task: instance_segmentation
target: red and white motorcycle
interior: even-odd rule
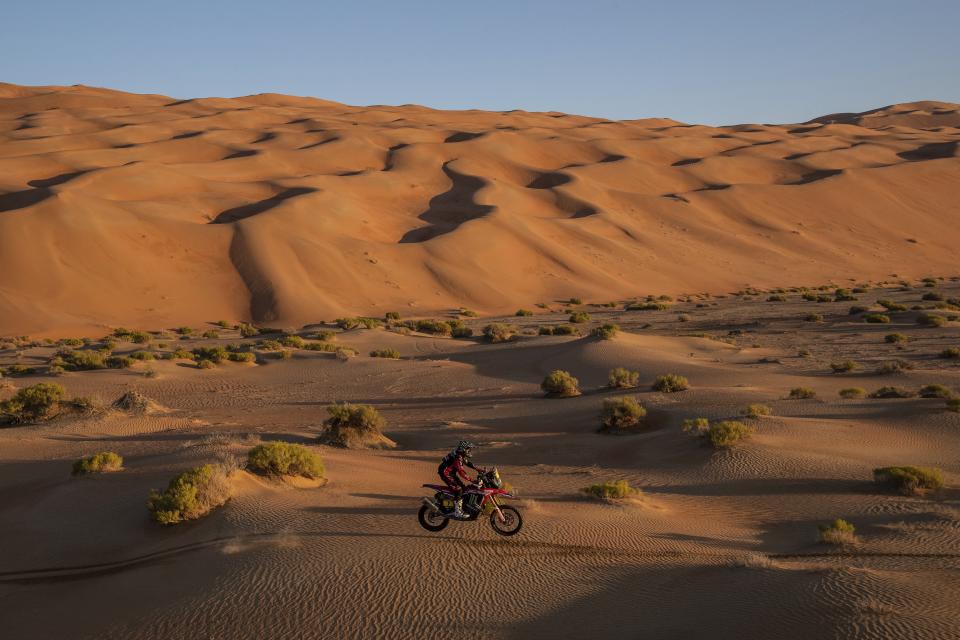
[[[463,490],[463,521],[476,521],[482,515],[489,514],[490,525],[497,534],[505,536],[515,535],[521,530],[523,522],[520,512],[514,507],[500,504],[498,498],[515,498],[512,494],[502,488],[502,482],[497,468],[479,473],[473,485]],[[433,498],[424,497],[418,515],[419,524],[428,531],[437,532],[446,528],[452,519],[451,513],[454,509],[455,496],[448,486],[436,484],[424,484],[421,486],[435,490]]]

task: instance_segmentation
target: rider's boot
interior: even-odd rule
[[[452,518],[459,520],[465,519],[465,515],[462,509],[462,498],[454,500],[454,510],[452,514]]]

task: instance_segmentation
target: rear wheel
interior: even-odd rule
[[[521,530],[523,523],[522,517],[519,511],[513,507],[509,506],[500,506],[500,510],[503,516],[502,522],[498,517],[496,509],[490,515],[490,525],[497,534],[505,536],[511,536],[516,534]]]
[[[437,511],[426,505],[423,505],[418,512],[418,520],[421,526],[425,529],[432,532],[437,532],[442,530],[449,524],[449,520],[443,516]]]

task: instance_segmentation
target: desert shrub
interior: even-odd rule
[[[47,418],[54,409],[58,407],[65,393],[64,388],[57,383],[40,383],[18,390],[14,396],[6,400],[0,402],[0,421],[16,424],[27,424]]]
[[[813,293],[809,292],[805,292],[801,294],[802,299],[808,301],[813,301],[813,302],[817,301],[817,295]]]
[[[870,394],[871,398],[885,399],[886,398],[910,398],[915,396],[916,394],[909,390],[893,386],[884,386]]]
[[[154,519],[161,524],[174,524],[182,521],[199,518],[225,503],[232,495],[228,471],[220,465],[206,464],[181,473],[171,480],[166,490],[161,492],[156,490],[151,491],[147,505]]]
[[[521,317],[525,317],[532,316],[534,315],[533,311],[525,309],[520,309],[516,311],[515,316]]]
[[[941,470],[934,468],[930,468],[907,466],[892,466],[874,469],[873,474],[875,483],[883,487],[895,490],[905,495],[920,495],[939,490],[944,484]]]
[[[579,335],[580,333],[578,329],[570,325],[558,325],[553,328],[553,335]]]
[[[638,386],[640,374],[638,371],[632,371],[622,367],[618,367],[611,370],[608,375],[608,386],[614,388],[633,388]]]
[[[842,389],[838,392],[841,397],[847,399],[851,399],[862,398],[866,396],[866,392],[863,388],[855,387],[851,387]]]
[[[944,299],[943,294],[936,292],[927,292],[922,296],[922,300],[927,301],[943,301]]]
[[[194,354],[191,352],[181,348],[179,348],[172,352],[172,358],[177,359],[194,359]]]
[[[838,545],[855,543],[857,541],[854,525],[842,519],[838,518],[828,525],[819,525],[818,528],[821,542]]]
[[[282,345],[288,347],[301,349],[304,347],[305,343],[304,339],[297,335],[286,335],[281,337],[279,341]]]
[[[741,415],[751,418],[759,418],[759,417],[772,415],[772,409],[766,405],[758,403],[752,403],[740,411]]]
[[[336,339],[336,332],[329,330],[319,330],[314,335],[314,339],[322,341],[331,341]]]
[[[132,333],[132,331],[122,327],[115,329],[112,333],[113,337],[123,340],[129,340]]]
[[[35,368],[20,364],[14,364],[7,367],[6,371],[7,375],[14,376],[22,376],[31,375],[37,372]]]
[[[568,319],[569,322],[577,324],[586,323],[590,321],[590,314],[586,312],[576,312],[570,315]]]
[[[326,342],[306,342],[304,348],[304,349],[312,351],[335,352],[339,348],[337,345]]]
[[[49,366],[47,370],[47,374],[51,376],[61,376],[66,373],[66,369],[62,365],[58,365],[54,364],[54,365]]]
[[[689,389],[689,381],[683,376],[675,374],[665,374],[657,377],[652,386],[653,390],[665,393],[669,393],[683,391]]]
[[[202,337],[206,339],[218,339],[220,336],[218,331],[214,330],[207,330],[203,332]]]
[[[196,359],[203,361],[209,361],[213,363],[219,363],[229,358],[230,354],[225,347],[218,345],[216,346],[206,347],[206,346],[194,348],[193,353]]]
[[[541,325],[538,329],[538,335],[553,335],[553,327],[546,325]]]
[[[478,317],[478,313],[472,310],[464,308],[460,308],[457,314],[467,317]]]
[[[240,333],[242,337],[247,338],[256,336],[260,334],[259,329],[247,323],[241,323],[239,326]]]
[[[545,377],[540,386],[547,396],[554,397],[569,397],[581,395],[579,388],[579,381],[568,372],[561,370],[555,370]]]
[[[216,368],[216,363],[208,359],[200,358],[197,362],[197,368],[205,370],[210,369]]]
[[[770,295],[767,299],[768,302],[785,302],[787,299],[785,295],[777,294],[773,294],[775,295]]]
[[[669,308],[669,305],[664,303],[650,302],[636,302],[627,305],[624,310],[633,311],[660,310],[665,310]]]
[[[860,305],[854,305],[856,306],[851,306],[848,312],[848,315],[857,315],[869,311],[869,307],[864,306]]]
[[[805,348],[800,348],[797,353],[798,357],[811,357],[812,353],[809,349]]]
[[[913,365],[907,361],[900,359],[882,362],[877,368],[876,373],[883,375],[894,374],[903,372],[903,371],[912,369]]]
[[[230,352],[228,355],[228,359],[231,361],[244,363],[255,362],[256,358],[255,354],[251,352]]]
[[[602,431],[620,431],[637,426],[646,414],[646,409],[635,399],[630,397],[604,399],[600,415]]]
[[[728,448],[743,440],[748,438],[753,433],[753,429],[741,422],[737,421],[726,420],[721,422],[712,423],[703,435],[712,446],[716,448]]]
[[[342,347],[337,347],[334,352],[336,359],[343,362],[347,361],[357,355],[356,351],[350,348]]]
[[[145,361],[151,361],[155,359],[154,353],[147,351],[137,351],[130,354],[129,353],[129,357],[134,360]]]
[[[842,361],[834,362],[830,364],[830,367],[834,373],[841,373],[853,371],[859,369],[861,365],[850,359]]]
[[[79,338],[63,338],[55,342],[58,346],[81,346],[84,344],[84,340]]]
[[[133,358],[125,356],[108,356],[105,361],[108,368],[119,369],[130,368],[136,362]]]
[[[495,343],[505,342],[511,340],[515,334],[516,330],[514,327],[501,323],[492,323],[487,325],[483,329],[483,335],[488,342]]]
[[[960,348],[954,347],[943,349],[939,354],[941,358],[945,358],[950,359],[960,358]]]
[[[691,435],[702,436],[709,430],[710,426],[709,419],[700,417],[702,418],[687,419],[682,422],[682,431]]]
[[[813,313],[805,316],[803,321],[810,322],[823,322],[824,318],[822,314]]]
[[[960,412],[960,397],[955,397],[946,399],[946,406],[947,410],[954,412]]]
[[[324,465],[319,455],[302,445],[276,441],[261,443],[248,452],[248,466],[253,469],[262,473],[293,476],[301,476],[313,479],[318,479],[324,477]]]
[[[76,460],[73,465],[72,474],[77,475],[96,473],[112,472],[121,470],[123,466],[123,460],[121,456],[113,452],[101,452],[92,456]]]
[[[863,320],[868,323],[875,323],[886,324],[890,323],[890,319],[887,315],[876,313],[871,313],[863,316]]]
[[[75,413],[86,416],[92,415],[100,412],[102,408],[100,404],[89,397],[80,396],[65,401],[61,401],[61,407],[64,407]]]
[[[176,333],[182,336],[187,336],[191,335],[194,331],[192,327],[186,326],[182,326],[175,329]]]
[[[229,322],[225,320],[220,320],[215,323],[215,324],[220,327],[224,329],[230,329],[233,325]]]
[[[877,301],[877,304],[892,312],[904,311],[908,309],[906,306],[887,299],[881,299]]]
[[[283,345],[277,340],[268,339],[266,340],[261,340],[257,342],[257,347],[262,350],[269,351],[279,351],[283,349]]]
[[[607,340],[614,338],[619,331],[619,326],[615,324],[605,324],[595,328],[591,332],[592,336]]]
[[[452,334],[451,334],[453,338],[469,338],[473,336],[473,329],[467,326],[457,326],[452,329]]]
[[[947,399],[953,397],[953,393],[951,389],[941,384],[930,384],[922,387],[919,392],[920,397],[927,398],[940,398]]]
[[[383,349],[373,350],[369,353],[370,357],[378,358],[399,359],[401,354],[396,349],[388,348]]]
[[[278,354],[279,359],[287,360],[292,359],[294,354],[293,350],[287,349],[282,349]]]
[[[89,370],[102,369],[107,367],[107,355],[102,352],[90,350],[67,351],[61,355],[65,367],[71,370]]]
[[[436,335],[442,335],[446,336],[452,334],[452,330],[450,324],[444,321],[440,320],[426,319],[428,320],[420,320],[416,321],[415,327],[418,332]]]
[[[581,492],[591,497],[602,500],[615,500],[624,499],[638,493],[638,490],[630,486],[628,482],[623,479],[618,481],[609,481],[599,484],[595,484],[582,488]]]
[[[399,312],[386,312],[384,316],[386,321],[396,320],[400,320],[401,316]]]
[[[568,302],[572,305],[581,305],[583,304],[583,300],[581,298],[577,297],[571,297]]]
[[[347,447],[358,445],[372,444],[376,445],[385,444],[392,446],[392,442],[383,436],[382,431],[386,426],[387,422],[373,406],[362,404],[341,403],[327,406],[328,418],[324,423],[326,430],[323,437],[330,444]]]
[[[897,344],[907,342],[908,338],[905,334],[899,333],[893,333],[885,335],[884,339],[886,343],[893,344]]]
[[[854,301],[858,299],[847,289],[839,288],[834,291],[834,300],[838,302],[843,301]]]
[[[812,399],[816,397],[816,393],[813,389],[805,387],[798,387],[792,388],[789,392],[789,399]]]
[[[941,327],[948,321],[943,316],[927,313],[922,313],[917,318],[917,323],[924,326],[935,327]]]

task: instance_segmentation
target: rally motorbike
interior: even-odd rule
[[[500,504],[499,498],[515,498],[510,492],[502,488],[503,484],[497,469],[479,472],[473,484],[464,489],[462,496],[463,501],[462,508],[465,517],[462,521],[476,521],[482,516],[489,514],[490,525],[497,534],[505,536],[515,535],[521,530],[523,522],[520,512],[514,507]],[[448,486],[437,484],[423,484],[422,486],[436,491],[432,498],[424,497],[418,515],[419,524],[428,531],[437,532],[447,527],[453,517],[455,495]]]

